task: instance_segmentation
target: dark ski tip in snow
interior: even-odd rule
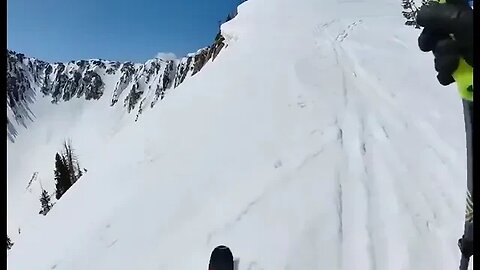
[[[215,248],[212,252],[210,258],[209,266],[209,270],[234,270],[238,269],[238,265],[239,261],[237,257],[235,260],[231,251],[227,246],[221,245]]]

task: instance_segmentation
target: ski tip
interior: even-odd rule
[[[213,250],[230,250],[227,246],[223,245],[220,245],[218,246]]]
[[[220,245],[215,248],[212,252],[210,257],[209,268],[209,269],[214,270],[233,270],[234,268],[234,260],[233,255],[231,251],[228,247],[224,245]]]
[[[228,247],[224,245],[219,245],[212,251],[211,255],[211,259],[224,258],[226,259],[227,258],[233,261],[233,255],[229,247]]]

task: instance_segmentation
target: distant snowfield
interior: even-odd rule
[[[421,53],[416,46],[418,31],[404,25],[400,1],[250,0],[238,7],[239,15],[221,27],[229,45],[199,73],[168,94],[163,101],[134,122],[135,115],[109,106],[109,98],[91,102],[79,100],[53,105],[39,97],[32,109],[38,118],[28,130],[20,129],[16,143],[8,143],[8,232],[16,244],[8,254],[8,269],[103,270],[169,270],[206,269],[211,249],[220,244],[227,244],[240,259],[240,270],[281,269],[397,269],[428,270],[457,269],[460,256],[456,243],[463,231],[466,179],[465,141],[461,103],[454,86],[443,88],[436,82],[432,56]],[[36,170],[45,189],[54,192],[53,174],[55,153],[61,149],[62,139],[72,138],[82,166],[89,170],[61,199],[46,217],[38,215],[40,186],[34,183],[31,193],[24,188]]]

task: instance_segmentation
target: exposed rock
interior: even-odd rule
[[[115,104],[118,100],[118,98],[126,87],[129,85],[135,72],[135,68],[132,62],[127,62],[122,65],[121,70],[120,70],[122,74],[119,80],[116,84],[113,94],[112,100],[111,102],[111,106],[115,105]]]
[[[120,97],[124,99],[123,105],[129,113],[133,110],[138,108],[137,117],[144,111],[144,106],[153,107],[158,101],[165,98],[167,90],[176,88],[189,77],[198,73],[208,61],[215,59],[224,45],[224,38],[220,35],[212,45],[178,60],[172,60],[152,59],[143,64],[134,64],[130,62],[121,63],[114,61],[107,61],[98,59],[73,61],[66,63],[56,63],[52,64],[32,58],[27,57],[23,54],[8,50],[7,55],[7,105],[16,121],[7,118],[9,137],[15,137],[16,133],[15,124],[26,125],[25,119],[32,120],[34,116],[28,107],[28,103],[33,103],[35,94],[39,92],[46,98],[50,97],[52,103],[65,102],[75,97],[90,100],[98,100],[108,91],[112,91],[111,106],[115,105]],[[124,89],[129,89],[128,93],[124,93]]]

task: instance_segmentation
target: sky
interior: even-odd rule
[[[154,57],[159,53],[168,57],[175,55],[180,57],[211,44],[218,31],[218,22],[225,19],[229,13],[239,4],[240,0],[139,0],[135,1],[125,0],[84,0],[80,1],[50,0],[7,0],[7,45],[8,49],[23,53],[28,56],[51,62],[64,62],[72,60],[97,58],[109,60],[143,62]]]

